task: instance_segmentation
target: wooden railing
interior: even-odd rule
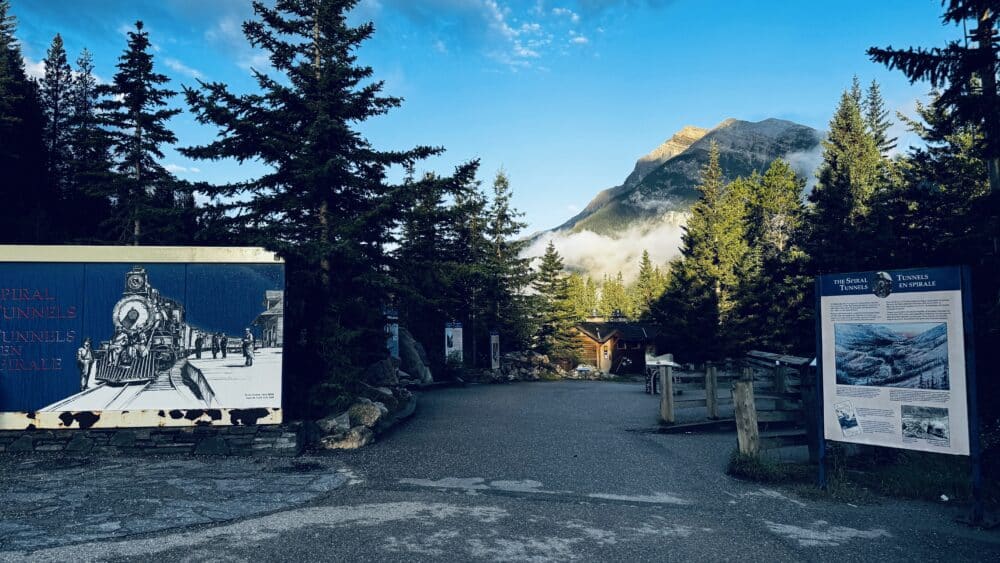
[[[806,412],[814,412],[815,394],[813,371],[809,366],[810,360],[806,358],[756,351],[751,351],[743,361],[740,377],[733,382],[732,392],[740,453],[756,456],[761,450],[800,445],[810,445],[810,458],[815,458],[815,421]]]

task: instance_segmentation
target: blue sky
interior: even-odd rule
[[[363,125],[363,131],[377,147],[389,149],[424,144],[446,147],[446,155],[428,161],[424,168],[445,172],[466,159],[482,158],[482,177],[487,183],[501,166],[511,176],[515,205],[525,212],[530,230],[553,227],[583,207],[598,190],[621,183],[635,161],[686,124],[710,127],[729,117],[750,120],[778,117],[825,129],[841,91],[856,73],[864,83],[877,78],[890,108],[911,112],[915,100],[926,98],[927,84],[909,85],[905,77],[869,62],[864,52],[868,46],[940,45],[959,33],[940,24],[938,0],[831,0],[826,2],[789,0],[362,0],[352,18],[376,22],[376,35],[358,54],[386,84],[387,93],[405,97],[404,107]],[[171,77],[176,89],[200,79],[227,82],[236,92],[253,89],[249,67],[266,68],[266,59],[244,42],[239,25],[252,14],[247,0],[11,0],[29,69],[35,73],[54,34],[61,33],[72,61],[85,45],[94,53],[98,75],[107,81],[125,44],[124,31],[141,18],[151,33],[157,69]],[[245,178],[260,171],[253,165],[188,161],[169,149],[164,162],[182,178],[217,182]],[[172,122],[182,146],[210,140],[215,130],[199,127],[187,112]]]

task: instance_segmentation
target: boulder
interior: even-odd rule
[[[374,435],[371,429],[365,426],[355,426],[344,432],[321,438],[319,442],[319,447],[332,450],[341,449],[356,449],[368,444],[373,440]]]
[[[414,339],[407,329],[399,327],[399,337],[400,367],[410,378],[414,379],[423,384],[428,384],[434,381],[429,368],[429,362],[426,352],[421,344]]]
[[[349,430],[351,426],[349,414],[347,411],[338,415],[331,415],[317,421],[317,425],[323,433],[327,435],[336,434]]]
[[[361,426],[365,426],[370,428],[375,426],[379,420],[387,411],[386,407],[381,403],[374,403],[369,400],[363,399],[350,407],[348,413],[351,427]]]
[[[390,358],[386,358],[371,365],[367,368],[364,377],[365,381],[372,386],[390,386],[399,384],[397,373],[397,366],[394,359]]]

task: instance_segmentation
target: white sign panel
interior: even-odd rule
[[[969,455],[969,425],[967,408],[966,362],[961,271],[958,267],[825,275],[819,278],[819,305],[825,437],[830,440],[959,455]]]
[[[462,324],[457,322],[446,324],[445,333],[445,359],[455,358],[461,362],[463,358],[463,347]]]
[[[496,370],[500,369],[500,349],[499,334],[495,333],[491,333],[491,369]]]

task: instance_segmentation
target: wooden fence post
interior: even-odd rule
[[[661,419],[665,422],[671,424],[675,422],[672,374],[672,367],[668,365],[659,367],[660,379],[661,379],[660,412]]]
[[[786,371],[784,366],[777,362],[776,361],[773,373],[773,394],[780,395],[786,393],[788,389]],[[786,400],[780,399],[775,401],[775,410],[782,411],[786,409]]]
[[[717,383],[717,367],[711,363],[706,366],[705,381],[706,405],[709,419],[718,419]]]
[[[759,452],[760,443],[753,388],[752,373],[751,368],[744,368],[740,379],[733,383],[732,393],[733,397],[739,450],[741,454],[757,456]]]

